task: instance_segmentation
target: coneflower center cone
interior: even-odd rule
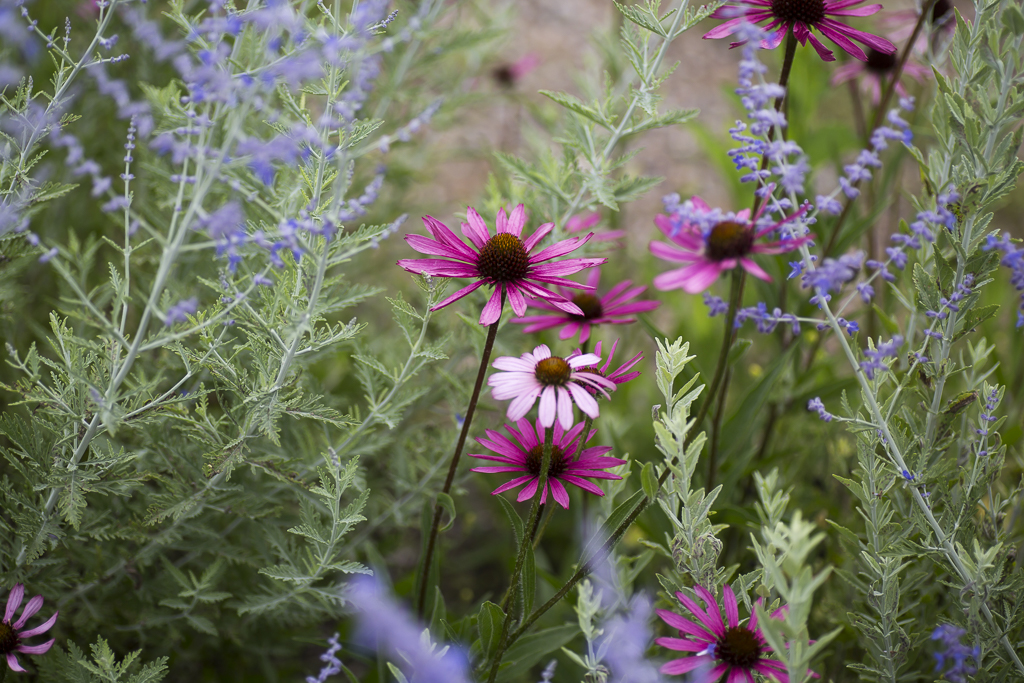
[[[561,447],[557,445],[552,445],[551,460],[548,469],[548,479],[558,478],[566,469],[566,464],[563,451]],[[539,444],[530,449],[527,456],[526,467],[530,475],[539,477],[544,447],[543,444]]]
[[[592,294],[584,293],[580,293],[572,296],[572,302],[578,306],[582,311],[584,315],[572,315],[573,318],[579,320],[590,320],[598,318],[603,314],[603,308],[600,299]]]
[[[529,267],[529,257],[522,241],[512,233],[499,233],[489,239],[480,250],[477,264],[477,268],[480,275],[500,283],[512,282],[523,279],[527,274]]]
[[[952,3],[948,0],[939,0],[933,5],[932,12],[932,22],[937,22],[945,16],[952,8]]]
[[[825,16],[824,0],[771,0],[771,10],[774,18],[784,23],[799,22],[809,25],[813,25],[821,21]]]
[[[571,377],[572,370],[569,364],[563,359],[559,357],[549,357],[538,362],[535,369],[535,377],[542,384],[548,386],[562,386],[566,384]]]
[[[713,261],[722,261],[727,259],[740,258],[747,255],[753,247],[755,236],[754,232],[747,225],[731,221],[724,221],[715,225],[711,230],[706,239],[706,256]]]
[[[715,649],[715,655],[724,662],[735,667],[750,669],[760,660],[762,646],[754,632],[743,626],[737,626],[727,630],[723,636],[719,637]]]
[[[14,629],[8,623],[0,623],[0,655],[5,655],[15,651],[20,641]]]
[[[897,57],[896,53],[888,54],[880,52],[872,48],[868,48],[866,67],[869,71],[881,74],[885,74],[889,72],[896,66],[897,61]]]

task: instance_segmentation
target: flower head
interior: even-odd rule
[[[555,424],[553,433],[551,459],[546,487],[542,492],[540,502],[545,503],[549,491],[557,503],[565,509],[569,507],[569,498],[564,483],[568,483],[599,496],[605,495],[600,488],[586,479],[622,479],[618,476],[601,470],[623,464],[625,460],[604,456],[613,449],[607,445],[583,449],[583,445],[597,433],[593,430],[584,438],[580,437],[585,423],[580,423],[565,431],[560,424]],[[504,465],[473,468],[473,472],[494,473],[517,472],[522,474],[491,491],[493,495],[527,484],[516,498],[521,502],[533,498],[538,487],[544,447],[546,430],[540,419],[534,424],[525,419],[519,419],[515,427],[504,425],[511,439],[494,430],[486,430],[486,438],[477,438],[478,443],[500,455],[470,454],[470,457],[500,462]]]
[[[931,640],[937,640],[943,646],[942,650],[933,653],[936,663],[935,672],[941,671],[944,678],[955,683],[966,683],[967,677],[976,673],[977,667],[967,660],[972,659],[976,665],[981,652],[977,646],[967,646],[961,643],[960,639],[966,634],[965,630],[950,624],[943,624],[936,628],[931,635]]]
[[[885,53],[869,47],[866,62],[852,62],[838,67],[834,72],[830,82],[833,86],[855,79],[860,79],[861,88],[870,95],[873,104],[879,105],[883,88],[894,72],[898,62],[897,55],[893,53]],[[904,65],[901,75],[906,75],[920,82],[931,74],[930,68],[915,61],[908,60]],[[908,93],[901,80],[896,83],[896,91],[900,97],[907,97]]]
[[[25,606],[20,617],[12,622],[17,610],[21,605],[24,594],[24,584],[15,584],[9,594],[4,617],[0,625],[0,655],[4,655],[10,669],[19,672],[26,671],[20,664],[15,653],[31,654],[36,655],[46,653],[54,643],[54,638],[39,645],[32,646],[24,644],[24,640],[46,632],[55,624],[59,612],[55,612],[48,620],[32,629],[24,629],[26,622],[42,608],[45,599],[40,595],[31,598]]]
[[[777,254],[792,251],[812,239],[811,235],[798,236],[786,235],[778,241],[758,243],[758,239],[778,229],[805,212],[803,208],[775,223],[764,227],[757,226],[764,207],[751,220],[749,209],[734,214],[712,209],[698,196],[678,206],[671,216],[657,215],[654,222],[672,243],[652,242],[649,247],[654,255],[665,260],[690,265],[655,276],[654,286],[661,290],[681,288],[688,293],[699,293],[711,285],[723,271],[740,266],[753,275],[763,280],[770,281],[768,274],[749,257],[753,254]]]
[[[617,385],[622,384],[638,377],[642,373],[638,371],[628,372],[644,357],[641,351],[613,371],[608,372],[612,364],[619,340],[617,339],[613,344],[602,366],[590,366],[582,369],[586,372],[595,373]],[[595,347],[594,354],[602,357],[602,342],[599,341]],[[592,394],[596,394],[597,390],[591,386],[584,385]],[[570,357],[582,354],[582,350],[578,349]]]
[[[410,272],[440,277],[477,278],[474,282],[451,295],[430,310],[438,310],[464,297],[484,285],[492,285],[495,289],[479,318],[480,325],[489,325],[500,319],[503,299],[507,298],[514,312],[519,316],[526,315],[526,297],[545,300],[557,308],[580,316],[584,312],[570,301],[543,286],[552,284],[583,289],[587,287],[561,277],[607,262],[602,258],[574,258],[546,264],[542,262],[571,253],[590,239],[591,235],[566,239],[532,254],[534,249],[554,226],[553,222],[542,225],[526,240],[521,239],[526,218],[524,206],[520,203],[507,218],[503,209],[497,213],[496,234],[492,236],[480,215],[471,206],[467,211],[468,223],[462,223],[462,233],[472,242],[469,247],[446,226],[429,215],[422,219],[433,239],[417,235],[406,235],[406,241],[420,253],[442,257],[437,259],[401,259],[397,264]]]
[[[566,232],[573,233],[581,232],[590,228],[600,222],[602,216],[597,212],[593,212],[583,215],[578,214],[570,218],[566,223],[565,228]],[[611,230],[613,231],[596,232],[592,238],[594,242],[612,241],[623,237],[627,234],[625,230]]]
[[[529,53],[513,63],[508,63],[502,64],[494,68],[492,72],[492,76],[499,86],[506,88],[512,88],[524,77],[540,65],[541,61],[538,55],[533,53]]]
[[[746,23],[756,24],[767,20],[766,31],[773,32],[760,44],[763,49],[772,49],[779,46],[791,28],[801,45],[811,44],[824,61],[835,61],[834,54],[811,32],[812,27],[852,56],[862,61],[867,61],[867,56],[854,40],[882,53],[889,54],[896,52],[896,47],[888,40],[853,28],[831,17],[860,17],[873,15],[882,9],[881,3],[854,8],[865,0],[736,0],[736,5],[724,5],[711,14],[712,18],[729,20],[704,35],[705,40],[723,38],[737,32]],[[742,43],[735,43],[730,46],[734,47]]]
[[[600,278],[600,270],[595,268],[589,271],[586,284],[593,292],[585,291],[574,295],[564,290],[559,291],[581,309],[582,315],[568,313],[542,300],[538,300],[531,305],[550,311],[548,315],[527,316],[512,321],[516,323],[529,325],[523,331],[529,333],[560,326],[559,338],[563,340],[569,339],[578,333],[581,344],[590,338],[591,326],[603,324],[628,324],[636,321],[632,314],[654,310],[661,302],[651,301],[633,301],[646,290],[645,286],[632,287],[632,282],[627,280],[619,283],[603,296],[598,296],[596,291]]]
[[[694,622],[668,610],[657,610],[658,615],[670,626],[679,630],[681,638],[662,637],[657,639],[656,643],[673,650],[696,653],[694,655],[670,661],[661,667],[662,673],[678,675],[703,668],[706,675],[696,678],[696,683],[713,683],[726,677],[728,682],[753,681],[752,671],[784,682],[788,681],[785,664],[768,657],[773,652],[758,627],[756,613],[752,614],[747,625],[740,625],[737,600],[730,586],[726,585],[723,590],[723,601],[728,622],[723,622],[720,606],[711,593],[698,584],[694,590],[707,606],[707,610],[681,592],[677,593],[678,598],[698,621]],[[771,616],[778,619],[783,612],[780,608]]]
[[[573,401],[586,414],[593,418],[599,417],[598,403],[584,386],[604,394],[615,389],[615,383],[594,372],[584,370],[589,366],[596,366],[601,360],[600,356],[592,353],[577,355],[564,358],[553,356],[546,345],[538,345],[532,353],[525,353],[519,358],[507,356],[498,358],[492,366],[504,372],[494,373],[487,381],[496,400],[512,399],[506,416],[513,421],[524,417],[540,397],[539,423],[546,427],[552,426],[557,416],[562,429],[569,429],[573,422]]]

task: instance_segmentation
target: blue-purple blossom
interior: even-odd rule
[[[759,302],[756,306],[738,309],[734,323],[735,327],[739,327],[748,320],[754,320],[759,332],[766,334],[773,332],[779,323],[790,323],[794,335],[800,335],[800,324],[798,319],[794,314],[784,313],[777,306],[770,313],[765,302]]]
[[[997,421],[999,418],[994,414],[1001,401],[999,394],[998,387],[993,387],[990,391],[986,399],[985,409],[980,412],[980,419],[981,423],[975,431],[978,435],[985,437],[989,436],[988,423]]]
[[[1009,268],[1011,272],[1010,281],[1016,290],[1021,293],[1021,300],[1018,311],[1017,328],[1024,327],[1024,250],[1015,245],[1009,234],[1003,233],[993,233],[987,236],[986,242],[981,248],[986,251],[995,250],[1003,251],[1003,256],[1000,262],[1002,266]]]
[[[644,594],[636,594],[629,602],[624,612],[616,614],[603,624],[603,634],[598,647],[610,669],[616,683],[660,683],[664,680],[655,664],[647,659],[644,654],[651,639],[651,630],[649,625],[652,609],[650,600]]]
[[[837,259],[826,258],[812,270],[804,272],[801,279],[802,287],[810,289],[815,292],[819,290],[826,292],[839,291],[845,283],[849,282],[855,278],[861,266],[864,256],[864,252],[857,252],[844,255]]]
[[[981,652],[977,646],[969,647],[961,643],[961,638],[967,633],[964,629],[948,624],[943,624],[936,628],[931,635],[931,639],[938,642],[942,649],[933,653],[936,663],[935,671],[940,672],[950,683],[967,683],[967,676],[973,675],[977,670],[976,665]],[[973,664],[968,662],[969,659],[974,660]]]
[[[38,261],[41,263],[47,263],[51,260],[58,255],[59,251],[57,247],[53,247],[47,251],[39,257]]]
[[[964,277],[963,281],[958,285],[956,290],[951,294],[949,298],[944,297],[940,297],[940,306],[939,310],[930,310],[926,311],[926,316],[934,319],[945,320],[948,316],[948,312],[960,312],[959,303],[966,296],[971,293],[971,287],[973,284],[973,274],[967,273]]]
[[[306,676],[305,683],[326,683],[328,678],[341,672],[342,670],[342,661],[335,655],[341,648],[339,641],[339,634],[335,633],[328,641],[330,647],[319,657],[325,664],[316,677],[310,676]]]
[[[879,343],[875,349],[865,349],[863,354],[868,360],[859,362],[862,370],[868,378],[874,380],[876,372],[888,370],[888,366],[883,362],[886,358],[895,358],[898,354],[898,349],[903,343],[903,336],[896,335],[887,342]]]
[[[703,295],[703,302],[709,309],[708,313],[709,317],[715,317],[719,315],[724,315],[728,310],[728,304],[720,297],[711,295],[709,292],[705,291]]]
[[[423,629],[405,607],[387,593],[378,580],[368,577],[358,577],[349,584],[348,600],[357,611],[358,637],[372,647],[380,648],[387,652],[392,662],[402,669],[410,683],[469,683],[467,658],[457,648],[446,646],[437,651],[421,637]]]
[[[808,411],[816,411],[820,419],[826,422],[829,422],[833,420],[834,416],[827,411],[820,397],[815,397],[808,402],[807,407]]]
[[[557,659],[552,659],[541,673],[541,680],[537,683],[552,683],[557,664]]]
[[[164,320],[165,325],[170,326],[176,323],[186,322],[189,315],[193,315],[197,311],[198,305],[198,300],[195,296],[190,298],[182,300],[168,308]]]

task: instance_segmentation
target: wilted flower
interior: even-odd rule
[[[538,345],[532,353],[525,353],[519,358],[507,356],[498,358],[492,365],[503,372],[493,374],[487,381],[496,400],[512,399],[506,415],[510,420],[520,420],[540,397],[539,422],[549,428],[555,421],[556,414],[563,429],[569,429],[573,422],[573,401],[588,416],[595,418],[599,415],[598,401],[583,387],[588,387],[606,395],[608,391],[615,389],[615,383],[596,373],[583,370],[600,362],[600,356],[590,353],[564,358],[553,356],[546,345]]]
[[[737,0],[738,5],[725,5],[715,10],[711,17],[728,20],[704,35],[705,40],[723,38],[737,32],[743,24],[750,23],[756,24],[767,20],[766,31],[773,32],[760,44],[763,49],[774,49],[780,45],[791,28],[800,45],[811,44],[824,61],[835,61],[834,55],[810,30],[815,29],[852,56],[866,62],[867,57],[861,48],[854,44],[854,40],[883,53],[890,54],[896,52],[896,47],[888,40],[853,28],[830,17],[860,17],[873,15],[882,9],[882,4],[875,4],[853,9],[865,0]],[[742,43],[735,43],[730,46],[734,47]]]
[[[526,240],[520,239],[526,218],[524,205],[519,204],[507,218],[503,208],[497,213],[496,234],[492,238],[481,216],[471,206],[467,211],[468,223],[462,223],[462,232],[471,241],[473,248],[467,245],[442,223],[430,216],[422,218],[433,239],[411,234],[405,240],[420,253],[443,257],[438,259],[401,259],[397,264],[410,272],[440,277],[477,278],[474,282],[458,291],[435,306],[430,310],[438,310],[466,296],[485,284],[494,286],[494,291],[481,313],[479,323],[487,326],[500,319],[503,298],[507,298],[517,316],[526,315],[526,297],[545,300],[561,310],[578,315],[584,313],[577,305],[541,285],[559,285],[583,289],[587,287],[561,277],[607,262],[602,258],[574,258],[546,264],[542,262],[568,254],[588,241],[591,235],[564,240],[532,254],[531,252],[554,227],[553,222],[542,225]]]
[[[563,340],[569,339],[578,333],[581,344],[590,338],[591,326],[605,324],[627,324],[637,321],[633,314],[653,310],[661,304],[656,301],[633,301],[646,290],[645,286],[632,287],[632,282],[628,280],[622,281],[601,297],[595,292],[600,280],[600,269],[594,268],[588,274],[586,284],[595,293],[583,292],[574,295],[564,290],[559,293],[568,298],[582,310],[582,315],[568,313],[541,299],[530,304],[552,312],[552,314],[531,316],[515,319],[515,323],[528,325],[523,331],[529,333],[560,326],[559,338]]]
[[[728,623],[723,622],[720,606],[711,593],[698,584],[693,589],[708,607],[707,612],[682,592],[676,594],[679,600],[698,619],[696,623],[668,610],[657,610],[658,615],[670,626],[679,630],[682,638],[663,637],[656,640],[658,644],[673,650],[696,653],[692,656],[669,661],[660,670],[668,674],[682,674],[704,668],[705,674],[697,677],[694,683],[714,683],[726,676],[727,683],[752,682],[754,671],[784,683],[789,682],[785,664],[769,657],[772,651],[758,626],[756,613],[752,614],[747,625],[740,625],[737,600],[731,587],[726,585],[723,590],[723,599]],[[775,612],[771,617],[780,618],[782,609]]]
[[[32,646],[24,644],[24,640],[48,631],[56,622],[59,612],[55,612],[49,619],[35,628],[23,630],[26,622],[40,610],[44,603],[44,598],[40,595],[31,598],[25,606],[20,617],[16,621],[12,620],[23,599],[24,593],[24,584],[16,584],[10,591],[3,620],[0,624],[0,655],[5,655],[7,663],[11,670],[19,672],[26,671],[20,664],[15,653],[38,655],[46,653],[54,643],[54,638],[42,644]]]
[[[764,204],[752,220],[748,209],[732,214],[714,210],[698,196],[680,205],[672,216],[661,215],[655,216],[655,223],[672,243],[652,242],[649,247],[653,254],[661,259],[690,265],[655,276],[654,286],[661,290],[681,288],[688,293],[698,293],[706,289],[725,271],[740,266],[752,275],[770,282],[770,276],[749,257],[753,254],[778,254],[792,251],[813,238],[808,235],[757,244],[758,239],[778,229],[805,212],[804,208],[767,227],[758,227],[758,221],[764,209]]]
[[[565,509],[569,507],[569,496],[562,482],[572,484],[595,495],[604,496],[603,490],[585,478],[610,479],[621,479],[620,476],[602,471],[607,468],[624,464],[626,460],[603,456],[613,449],[609,446],[600,446],[583,449],[583,445],[597,433],[595,429],[582,438],[584,423],[580,423],[565,431],[559,423],[554,425],[551,457],[546,488],[541,494],[540,502],[545,503],[549,490],[557,503]],[[516,499],[521,502],[533,498],[538,487],[546,430],[539,418],[535,425],[525,419],[519,419],[514,428],[506,423],[505,428],[512,440],[494,430],[486,430],[486,438],[478,438],[477,442],[500,455],[470,454],[470,457],[501,462],[505,465],[473,468],[474,472],[492,473],[515,472],[524,473],[493,490],[493,495],[527,484]]]

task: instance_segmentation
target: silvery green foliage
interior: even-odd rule
[[[1020,49],[1024,32],[1024,16],[1013,2],[978,2],[973,23],[959,17],[949,54],[957,75],[934,74],[940,89],[931,116],[938,144],[927,154],[911,146],[925,180],[925,193],[914,201],[921,211],[933,207],[936,200],[956,217],[912,268],[913,281],[891,289],[909,312],[902,330],[891,318],[883,318],[889,334],[903,333],[912,350],[873,380],[857,369],[861,359],[824,305],[837,340],[856,373],[860,390],[842,401],[847,423],[856,440],[857,465],[851,479],[839,478],[856,497],[863,526],[847,528],[833,522],[852,558],[837,570],[859,599],[848,617],[871,659],[850,664],[864,680],[895,681],[907,672],[931,666],[921,646],[940,622],[960,624],[980,653],[976,680],[1006,680],[1024,675],[1019,648],[1006,634],[1019,632],[1024,619],[1021,573],[1008,571],[1014,562],[1005,521],[1022,489],[1008,491],[997,486],[1006,451],[994,428],[1003,388],[987,381],[994,369],[987,361],[991,348],[985,340],[964,339],[996,309],[979,305],[981,289],[995,278],[1000,257],[986,248],[993,202],[1012,191],[1024,165],[1017,158],[1022,132],[1017,122],[1024,99],[1018,87],[1024,72]],[[964,293],[958,306],[947,307],[950,295]],[[945,604],[938,613],[928,603]]]
[[[382,190],[381,151],[402,158],[401,144],[426,124],[446,86],[445,60],[486,49],[486,31],[455,32],[437,27],[450,9],[429,0],[389,17],[383,4],[295,2],[235,9],[171,3],[145,17],[146,5],[102,6],[93,41],[52,44],[54,77],[47,90],[28,78],[4,92],[0,115],[4,124],[3,195],[5,254],[23,262],[2,275],[8,278],[45,256],[50,313],[27,312],[49,325],[32,331],[41,343],[8,344],[2,380],[9,406],[0,420],[2,446],[0,584],[29,583],[60,607],[63,636],[85,643],[102,634],[91,662],[68,640],[69,655],[49,656],[51,680],[157,680],[162,662],[139,668],[137,651],[118,664],[116,656],[144,645],[143,659],[174,652],[182,672],[221,656],[267,670],[297,664],[295,632],[341,616],[347,576],[370,571],[353,559],[365,505],[379,522],[400,517],[407,502],[369,497],[370,481],[380,470],[369,462],[396,439],[391,433],[430,389],[419,380],[423,367],[445,358],[446,337],[429,338],[430,307],[443,297],[444,283],[424,282],[420,293],[385,300],[372,263],[391,261],[375,249],[401,224],[400,210],[371,206]],[[156,22],[176,60],[176,78],[154,66],[154,83],[136,84],[146,100],[118,101],[128,135],[112,142],[120,166],[92,172],[92,195],[40,179],[59,174],[44,155],[94,153],[96,147],[74,140],[78,115],[96,102],[69,98],[73,81],[89,74],[104,94],[120,87],[96,73],[113,59],[97,52],[97,41],[119,30],[123,47],[143,21]],[[101,235],[39,222],[45,202],[76,215],[67,198],[103,205]],[[393,312],[395,332],[384,337],[387,319],[363,323],[353,317],[353,308],[370,300]],[[384,481],[393,486],[431,476],[424,463],[411,459]],[[208,80],[205,100],[182,65],[211,62],[220,70]],[[336,60],[295,62],[310,45],[338,47]],[[289,134],[306,136],[297,153],[266,151]],[[282,18],[267,31],[245,18],[272,9]],[[24,119],[37,124],[28,136],[12,137],[9,122]],[[360,69],[374,59],[389,64],[379,79]],[[38,232],[38,247],[24,237]]]

